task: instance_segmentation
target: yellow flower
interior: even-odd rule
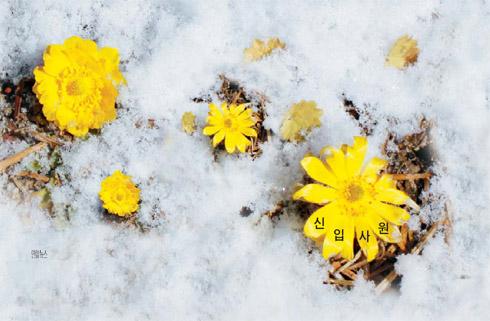
[[[112,175],[107,177],[102,181],[99,196],[103,203],[103,207],[109,211],[107,212],[121,216],[128,216],[132,213],[138,210],[139,206],[138,204],[140,200],[140,191],[132,181],[130,176],[125,175],[117,169]]]
[[[251,145],[251,141],[246,137],[257,137],[257,132],[252,128],[255,124],[255,121],[252,116],[252,110],[245,107],[245,104],[236,105],[232,103],[229,107],[226,103],[222,103],[220,110],[215,104],[211,103],[209,106],[208,126],[203,129],[203,134],[209,136],[214,135],[213,140],[213,147],[215,147],[225,139],[225,147],[228,153],[233,153],[236,147],[241,153],[245,152],[247,147]]]
[[[417,46],[417,41],[413,39],[407,35],[404,35],[396,40],[396,41],[391,48],[386,59],[386,65],[392,66],[399,69],[403,69],[409,65],[415,63],[417,60],[419,52],[419,48]]]
[[[304,231],[306,236],[318,242],[323,242],[323,256],[327,259],[331,256],[340,253],[343,258],[350,259],[354,258],[354,237],[368,260],[372,261],[378,253],[378,246],[377,237],[386,242],[396,243],[401,240],[401,235],[397,226],[401,225],[410,218],[409,212],[398,206],[406,204],[418,209],[418,206],[403,192],[396,188],[396,183],[390,174],[382,174],[378,173],[386,166],[387,161],[374,157],[362,170],[367,148],[367,140],[363,137],[355,137],[353,146],[344,145],[339,149],[328,146],[323,149],[321,155],[328,153],[325,160],[312,156],[306,156],[300,163],[310,177],[319,183],[308,184],[293,194],[293,200],[301,199],[307,202],[323,205],[311,215],[305,224]]]
[[[53,121],[61,130],[65,130],[76,136],[85,136],[89,129],[101,128],[105,123],[116,118],[115,101],[118,94],[116,85],[126,82],[119,70],[119,55],[117,49],[108,47],[98,48],[95,42],[74,36],[65,40],[63,44],[49,45],[43,54],[44,66],[34,68],[35,84],[33,89],[43,108],[43,112],[48,121]]]
[[[250,62],[259,60],[271,54],[274,50],[279,49],[285,49],[285,44],[278,38],[268,38],[267,42],[257,39],[255,39],[250,47],[245,49],[244,52],[245,61]]]

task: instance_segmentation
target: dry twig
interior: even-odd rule
[[[47,146],[47,142],[40,142],[30,147],[29,147],[24,150],[5,159],[1,161],[0,162],[0,173],[4,171],[9,167],[19,162],[24,158],[31,154],[40,150]]]
[[[50,180],[50,178],[46,176],[34,172],[26,171],[21,171],[15,176],[22,177],[28,177],[44,183],[48,183]]]
[[[393,179],[398,180],[413,180],[424,179],[428,179],[432,177],[432,173],[428,172],[426,173],[408,174],[392,174]]]

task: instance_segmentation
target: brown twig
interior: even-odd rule
[[[24,79],[21,79],[17,87],[15,92],[14,111],[14,119],[18,120],[21,111],[22,97],[22,93],[24,85]]]
[[[423,248],[428,241],[428,240],[432,238],[436,232],[441,222],[442,221],[436,221],[431,227],[426,234],[422,237],[420,241],[410,252],[411,254],[416,255],[420,254]],[[393,270],[379,283],[375,289],[376,294],[380,294],[387,290],[391,284],[396,278],[397,274],[395,270]]]
[[[4,171],[9,167],[19,162],[24,158],[31,154],[40,150],[47,146],[47,142],[41,142],[29,147],[24,150],[9,157],[0,161],[0,173]]]
[[[432,173],[427,172],[427,173],[408,174],[392,174],[393,179],[396,180],[413,180],[424,179],[428,179],[432,177]]]
[[[354,285],[354,281],[350,280],[338,279],[329,279],[328,282],[329,284],[333,284],[343,286],[352,286]]]
[[[420,254],[423,248],[430,238],[432,238],[437,231],[437,229],[439,226],[441,222],[442,221],[437,221],[431,226],[427,233],[423,236],[418,244],[412,249],[411,254]]]
[[[49,144],[53,146],[54,145],[61,146],[63,143],[56,139],[43,134],[38,132],[33,131],[30,133],[32,137],[41,142],[44,142]]]
[[[34,172],[26,171],[21,171],[15,176],[23,177],[27,177],[40,181],[44,183],[48,183],[50,180],[50,178],[46,176]]]
[[[394,270],[393,270],[377,285],[375,289],[375,293],[378,295],[382,293],[389,288],[392,282],[396,279],[397,275],[396,271]]]

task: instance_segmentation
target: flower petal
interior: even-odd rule
[[[350,257],[353,250],[353,243],[354,231],[351,217],[346,216],[341,213],[338,210],[330,214],[323,243],[323,249],[322,253],[325,259],[329,259],[330,257],[342,252],[343,253]],[[350,250],[348,249],[350,244]]]
[[[246,105],[245,104],[241,104],[237,106],[235,105],[231,105],[235,107],[232,110],[233,115],[238,116],[245,110]]]
[[[368,262],[369,262],[375,259],[378,252],[378,244],[377,239],[374,233],[371,229],[367,221],[361,217],[356,218],[356,237],[360,247],[366,257]]]
[[[227,152],[231,154],[232,153],[234,152],[237,144],[237,139],[236,134],[232,133],[227,133],[225,136],[225,148]]]
[[[377,157],[373,157],[369,162],[361,175],[365,178],[368,183],[374,183],[378,179],[378,175],[379,173],[388,163],[387,161]]]
[[[397,243],[401,241],[401,234],[397,226],[388,222],[382,218],[378,215],[372,213],[367,219],[369,226],[379,238],[386,242],[391,243]]]
[[[203,129],[203,134],[209,136],[213,135],[218,132],[221,128],[222,127],[216,126],[208,126]]]
[[[346,160],[344,152],[343,152],[339,149],[338,149],[331,147],[327,147],[326,150],[331,154],[326,157],[326,161],[331,170],[335,175],[338,179],[344,179],[350,177],[348,171],[347,173],[346,164]]]
[[[294,200],[302,199],[307,202],[319,204],[325,204],[336,199],[337,195],[337,191],[335,189],[318,184],[309,184],[296,191],[293,195]]]
[[[209,106],[209,114],[216,117],[219,116],[221,118],[222,118],[222,114],[219,110],[217,106],[214,103],[210,103]]]
[[[368,145],[367,141],[365,137],[356,136],[354,139],[354,143],[352,147],[349,146],[345,157],[346,161],[346,167],[348,172],[351,177],[359,175],[362,167],[367,150]]]
[[[391,174],[382,174],[380,178],[377,180],[375,184],[374,184],[376,189],[379,190],[391,188],[395,188],[396,190],[396,182]]]
[[[354,224],[353,220],[350,216],[344,215],[338,212],[334,212],[330,217],[323,244],[323,256],[327,259],[331,256],[339,253],[340,252],[342,256],[347,259],[352,259],[354,256]]]
[[[213,140],[213,147],[216,147],[225,137],[225,132],[224,130],[220,130],[214,135]]]
[[[229,107],[226,102],[224,102],[221,104],[221,108],[223,116],[228,116],[230,112]]]
[[[312,156],[307,156],[301,160],[301,164],[309,176],[315,180],[335,188],[337,185],[337,180],[334,174],[327,169],[324,164],[319,158]]]
[[[316,240],[324,235],[326,231],[327,225],[327,215],[330,215],[335,212],[338,208],[335,203],[336,202],[332,202],[315,211],[311,215],[307,220],[304,226],[304,234],[309,238]]]
[[[257,131],[256,133],[255,129],[251,128],[244,128],[240,129],[240,131],[243,135],[253,137],[257,137]]]
[[[242,113],[238,115],[237,119],[240,120],[250,120],[252,116],[253,113],[252,109],[247,109],[242,112]]]
[[[375,198],[379,201],[385,202],[397,205],[401,205],[405,204],[409,197],[407,194],[402,191],[398,190],[394,188],[376,188],[375,186],[376,190],[376,194]]]
[[[410,218],[410,214],[404,209],[397,206],[392,205],[377,201],[373,201],[370,205],[372,212],[380,216],[386,220],[392,223],[397,225],[401,225],[405,222]]]
[[[237,146],[238,150],[242,153],[246,152],[246,148],[252,143],[243,135],[238,133],[234,135],[236,135],[238,140],[237,142]]]
[[[219,126],[223,127],[223,118],[220,114],[216,115],[212,115],[210,114],[207,118],[207,124],[213,126]]]

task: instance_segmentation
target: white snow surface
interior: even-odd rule
[[[490,296],[489,153],[488,126],[490,110],[490,4],[486,1],[303,1],[141,0],[50,0],[44,1],[0,0],[0,74],[18,79],[42,62],[42,52],[48,44],[59,43],[73,34],[93,39],[101,46],[118,47],[128,85],[120,89],[118,119],[104,128],[101,134],[63,147],[60,175],[69,175],[70,182],[52,190],[54,203],[72,206],[71,222],[63,225],[52,220],[35,204],[18,204],[9,196],[13,188],[4,174],[0,178],[0,320],[410,320],[488,320]],[[323,283],[328,266],[318,251],[308,254],[311,244],[302,234],[302,223],[294,213],[286,213],[276,224],[261,215],[281,200],[289,198],[293,186],[304,174],[298,162],[307,151],[318,152],[322,146],[350,143],[360,129],[344,111],[340,100],[343,93],[359,106],[367,105],[378,122],[370,141],[369,156],[378,155],[389,129],[402,136],[415,128],[422,114],[436,123],[432,133],[439,159],[433,169],[437,174],[430,192],[450,199],[454,231],[448,246],[439,232],[419,256],[401,256],[396,267],[403,276],[400,289],[377,297],[372,283],[360,279],[352,291],[339,291]],[[285,110],[300,99],[315,100],[324,111],[323,124],[301,144],[284,143],[276,136],[263,146],[263,155],[254,161],[248,156],[222,155],[214,162],[209,139],[198,132],[189,137],[179,127],[183,112],[195,112],[200,130],[206,121],[207,105],[194,103],[191,99],[217,86],[219,73],[239,81],[248,89],[262,92],[268,97],[266,126],[277,133]],[[139,220],[152,227],[147,234],[120,224],[112,224],[103,218],[98,195],[101,180],[118,168],[131,175],[143,191]],[[417,64],[403,71],[384,66],[384,59],[393,41],[407,33],[418,40],[421,51]],[[253,39],[277,36],[287,44],[287,49],[256,63],[243,63],[243,50]],[[27,147],[20,143],[1,143],[0,158]],[[439,219],[440,208],[422,209],[427,218]],[[48,259],[31,259],[33,249],[47,250]],[[159,128],[152,129],[134,124],[153,118]],[[254,209],[249,217],[238,215],[243,205]],[[37,157],[32,155],[16,167],[20,169]],[[396,117],[396,124],[387,121]]]

